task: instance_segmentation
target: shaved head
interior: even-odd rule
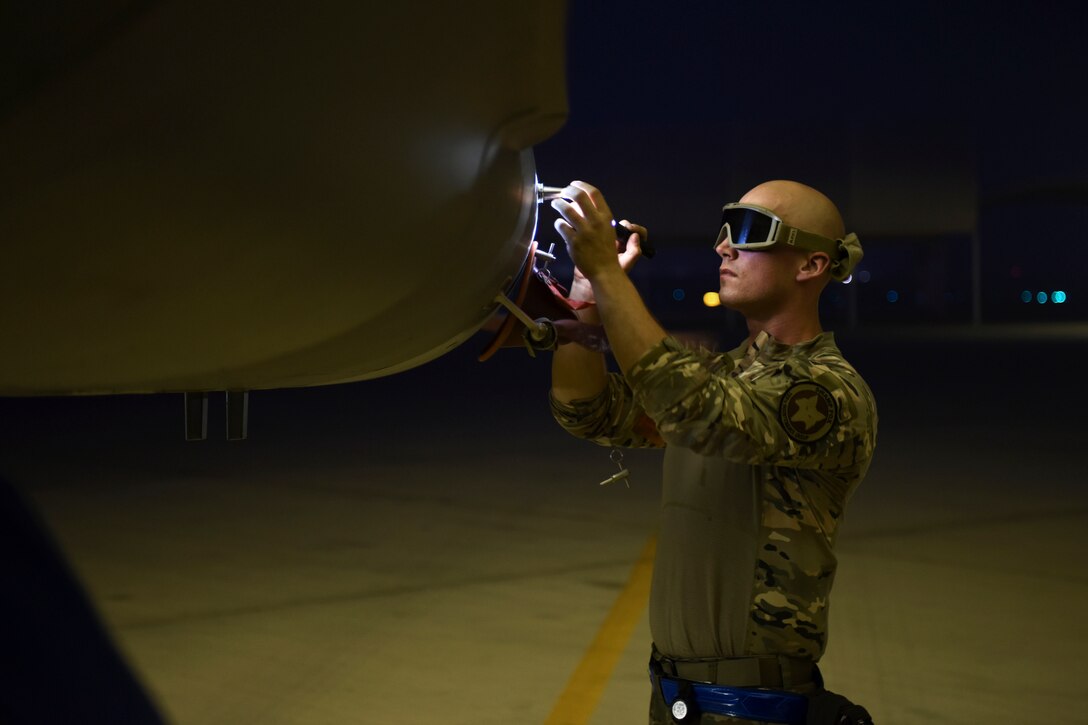
[[[833,239],[841,239],[845,234],[844,222],[837,208],[829,198],[814,188],[797,182],[785,180],[776,180],[763,183],[753,188],[741,198],[739,202],[755,204],[774,211],[786,224]]]

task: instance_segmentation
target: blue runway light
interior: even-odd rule
[[[1052,293],[1051,296],[1052,301],[1056,304],[1060,304],[1066,302],[1067,298],[1066,292],[1061,290],[1057,290]]]
[[[1040,304],[1046,304],[1049,298],[1046,292],[1041,291],[1036,294],[1036,301]]]
[[[673,299],[678,302],[684,300],[685,296],[685,290],[678,288],[673,290],[672,295]]]
[[[889,303],[896,303],[899,298],[899,293],[895,290],[889,290],[886,294],[886,298]]]
[[[1033,298],[1032,292],[1028,290],[1023,290],[1020,295],[1020,298],[1023,303],[1030,303]]]

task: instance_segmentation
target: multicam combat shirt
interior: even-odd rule
[[[608,387],[596,398],[564,404],[552,399],[553,416],[568,432],[602,445],[634,447],[665,446],[661,523],[650,601],[650,630],[658,650],[675,658],[727,657],[757,654],[780,654],[818,659],[825,650],[829,596],[837,564],[832,545],[848,499],[866,473],[876,444],[877,414],[871,391],[856,371],[844,360],[830,332],[798,345],[781,344],[764,332],[727,355],[689,349],[669,337],[645,354],[624,377],[610,374]]]

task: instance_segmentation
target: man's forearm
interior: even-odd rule
[[[607,382],[607,371],[606,362],[603,354],[589,350],[577,344],[570,343],[558,347],[553,354],[552,365],[552,394],[562,403],[593,398],[606,388]],[[600,324],[600,320],[594,307],[589,307],[576,313],[581,321],[590,324]]]
[[[618,266],[613,270],[609,270],[592,280],[597,305],[613,355],[625,374],[643,355],[667,337],[667,333],[652,316],[628,276]]]

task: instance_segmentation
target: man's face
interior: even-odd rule
[[[749,317],[758,317],[772,314],[786,302],[796,289],[796,276],[801,260],[796,250],[778,246],[764,250],[740,251],[732,247],[726,238],[714,248],[721,257],[719,272],[720,285],[719,294],[722,304],[736,310]]]

